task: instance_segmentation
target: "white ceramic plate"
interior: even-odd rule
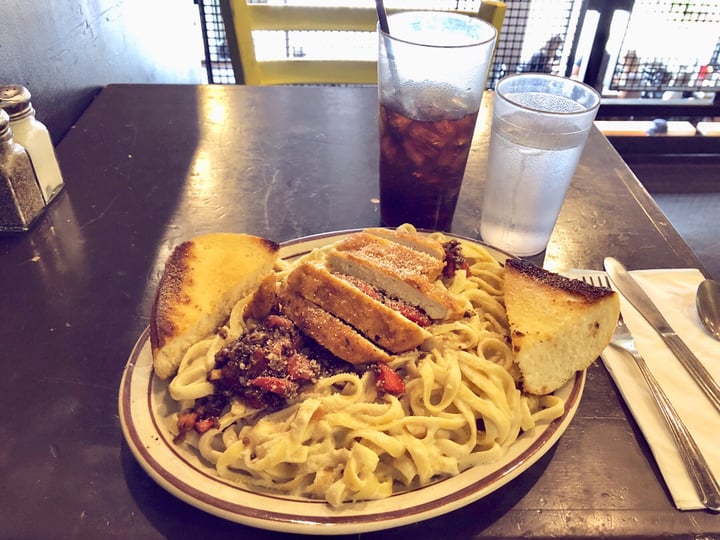
[[[511,445],[503,458],[492,464],[474,467],[458,475],[418,489],[396,494],[384,500],[346,504],[335,510],[323,501],[295,498],[277,494],[259,493],[222,479],[191,450],[173,443],[173,437],[164,423],[164,413],[171,402],[167,395],[167,382],[159,380],[153,373],[148,329],[138,339],[126,366],[119,391],[119,412],[125,439],[141,466],[164,489],[193,506],[225,519],[255,527],[292,533],[315,534],[345,534],[366,532],[404,525],[441,515],[480,499],[503,486],[533,465],[552,447],[569,425],[579,404],[585,382],[585,372],[580,373],[555,393],[566,400],[564,415],[547,425],[525,433]],[[284,244],[279,252],[282,258],[292,258],[337,240],[353,231],[308,237]],[[497,251],[497,258],[504,262],[505,256]],[[462,238],[465,243],[474,241]]]

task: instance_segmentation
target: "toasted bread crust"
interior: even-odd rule
[[[615,294],[613,290],[602,287],[597,287],[580,280],[571,279],[559,274],[548,271],[526,260],[516,259],[508,259],[505,266],[506,272],[522,275],[526,280],[534,282],[536,286],[545,288],[549,292],[556,291],[560,291],[572,296],[578,301],[589,304],[595,303]]]
[[[505,301],[514,355],[523,377],[523,387],[527,392],[540,395],[551,393],[568,381],[576,372],[587,368],[598,356],[610,340],[619,314],[619,299],[617,294],[609,289],[593,286],[579,280],[572,280],[540,268],[526,261],[510,259],[505,264]]]
[[[394,353],[404,352],[416,348],[431,334],[392,309],[375,300],[347,281],[328,272],[325,268],[309,263],[303,263],[287,276],[288,289],[306,298],[358,330],[366,337],[378,345]]]
[[[164,379],[174,374],[185,352],[194,343],[212,333],[228,316],[231,308],[242,297],[250,293],[271,270],[278,254],[279,245],[272,241],[249,235],[226,233],[213,233],[194,238],[177,246],[168,259],[157,290],[150,317],[150,338],[154,368],[157,375]]]
[[[179,333],[178,327],[179,323],[174,316],[177,305],[189,303],[190,299],[183,291],[183,282],[189,274],[189,270],[193,256],[193,243],[185,242],[176,247],[167,261],[156,292],[153,304],[150,328],[150,338],[153,350],[162,348],[168,340]]]

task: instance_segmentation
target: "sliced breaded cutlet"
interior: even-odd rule
[[[349,237],[328,252],[326,258],[326,264],[331,270],[356,277],[367,282],[390,295],[422,309],[430,317],[435,320],[447,320],[462,316],[462,310],[444,287],[436,282],[444,267],[445,262],[427,254],[389,240],[366,233],[358,233]]]
[[[394,310],[368,295],[353,284],[340,276],[334,275],[322,266],[311,263],[303,263],[291,272],[286,280],[288,290],[297,293],[339,318],[356,329],[374,343],[391,352],[398,353],[414,349],[424,342],[430,333]]]

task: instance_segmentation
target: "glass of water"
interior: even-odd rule
[[[484,189],[480,231],[483,240],[489,244],[517,256],[530,256],[543,252],[548,242],[600,103],[600,96],[596,90],[578,81],[552,75],[537,73],[524,73],[505,77],[496,85],[486,179]]]

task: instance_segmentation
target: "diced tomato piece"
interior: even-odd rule
[[[189,431],[194,428],[198,415],[194,411],[189,413],[184,413],[179,416],[177,423],[178,427],[181,432]]]
[[[264,325],[268,328],[286,328],[288,329],[293,327],[293,322],[289,319],[285,317],[277,315],[270,315],[264,320]]]
[[[199,420],[195,423],[195,430],[199,433],[203,433],[207,432],[210,428],[218,427],[219,424],[217,418],[207,418]]]
[[[412,322],[422,327],[426,327],[432,325],[432,319],[423,311],[402,301],[386,299],[386,305],[399,313]]]
[[[443,271],[443,275],[448,278],[454,277],[455,273],[460,270],[464,270],[469,278],[471,276],[471,272],[469,264],[465,260],[459,261],[452,260],[454,261],[448,261],[446,266]]]
[[[351,276],[343,274],[338,274],[338,276],[352,284],[363,292],[363,293],[377,301],[383,302],[383,297],[381,293],[374,287],[370,284],[361,279]]]
[[[283,396],[288,396],[297,390],[297,385],[290,380],[269,376],[260,376],[249,381],[250,385],[261,389],[270,392]]]
[[[452,240],[442,245],[445,251],[445,259],[446,265],[443,271],[444,278],[452,278],[458,270],[466,270],[468,278],[471,274],[470,267],[462,252],[462,246],[458,240]]]
[[[377,376],[377,385],[380,390],[387,393],[398,396],[405,392],[405,387],[404,382],[400,376],[394,370],[384,363],[379,363],[374,365]]]
[[[303,354],[293,354],[287,361],[287,366],[288,378],[293,381],[297,381],[301,380],[304,381],[311,380],[316,373],[316,369],[315,366],[307,356]]]

